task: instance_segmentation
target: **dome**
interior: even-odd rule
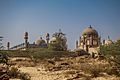
[[[108,40],[105,40],[105,44],[107,44],[108,45],[113,43],[113,42],[108,35]]]
[[[54,37],[52,37],[50,41],[51,42],[56,42],[58,40]]]
[[[44,40],[41,38],[39,39],[35,42],[35,44],[40,45],[45,44],[45,40]]]
[[[98,36],[98,32],[90,26],[91,27],[86,28],[82,33],[82,35],[94,35]]]
[[[113,43],[112,40],[105,40],[105,44],[107,44],[108,45]]]

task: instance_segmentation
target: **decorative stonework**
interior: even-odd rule
[[[101,38],[98,33],[95,29],[91,27],[91,24],[90,27],[89,27],[84,30],[83,29],[82,36],[80,36],[79,41],[79,43],[76,42],[76,47],[79,47],[76,49],[82,49],[88,52],[89,53],[97,53],[97,48],[100,46],[101,42]],[[77,44],[78,44],[78,45],[77,46]]]

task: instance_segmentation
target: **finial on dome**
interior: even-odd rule
[[[108,36],[108,40],[110,40],[110,36]]]
[[[91,24],[89,28],[92,28]]]
[[[59,32],[61,32],[61,29],[59,29]]]
[[[42,40],[42,37],[39,38]]]

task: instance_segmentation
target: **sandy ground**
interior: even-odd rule
[[[39,66],[40,67],[22,67],[18,69],[22,72],[29,73],[31,77],[31,80],[66,80],[62,74],[63,71],[58,71],[54,72],[44,71],[44,69],[43,68]]]
[[[46,67],[42,65],[44,64],[40,64],[36,66],[35,66],[23,66],[18,67],[18,68],[21,72],[28,73],[30,75],[31,79],[32,80],[120,80],[120,78],[116,78],[115,76],[110,76],[100,77],[89,79],[90,78],[85,79],[85,77],[79,77],[81,78],[72,79],[77,75],[75,74],[71,75],[67,75],[66,77],[65,72],[71,71],[68,69],[61,70],[55,71],[49,71],[44,68]],[[12,80],[21,80],[19,79],[9,79]],[[24,63],[24,65],[29,63],[24,62]],[[20,61],[22,64],[23,65],[23,63]],[[103,61],[102,63],[104,64]]]
[[[23,67],[19,68],[20,71],[25,72],[30,74],[31,78],[31,80],[72,80],[67,78],[66,78],[64,74],[63,74],[65,71],[66,70],[62,71],[49,72],[43,71],[45,70],[39,67],[41,66],[37,67]],[[89,80],[120,80],[120,79],[118,79],[114,76],[110,76],[106,77],[99,77],[91,79]],[[80,79],[71,79],[74,80],[87,80],[83,78],[78,78]],[[13,80],[20,80],[18,79],[10,79]],[[73,77],[72,75],[71,77]]]

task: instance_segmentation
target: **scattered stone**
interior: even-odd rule
[[[69,63],[63,62],[65,63],[61,63],[61,65],[69,65]]]
[[[54,65],[55,65],[55,62],[51,60],[48,60],[48,63],[50,63]]]

